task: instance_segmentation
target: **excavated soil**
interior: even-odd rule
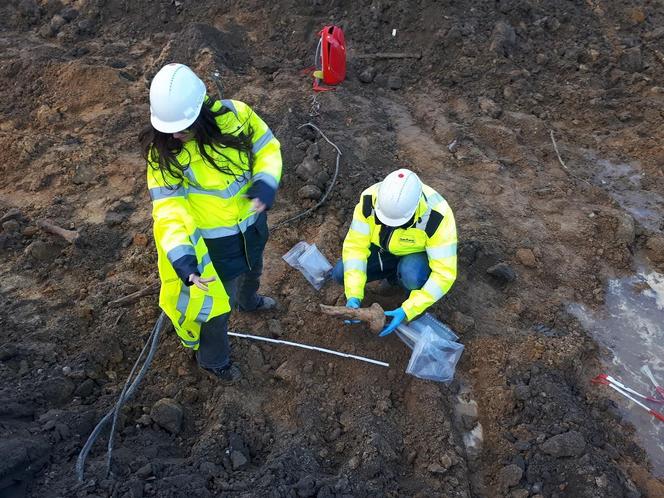
[[[661,218],[635,219],[597,178],[601,161],[637,163],[642,194],[663,196],[664,12],[659,1],[614,0],[338,1],[235,1],[7,0],[0,5],[0,152],[0,255],[0,377],[0,497],[358,496],[476,497],[664,497],[663,469],[652,464],[620,410],[623,401],[588,383],[602,368],[602,350],[566,309],[571,302],[600,310],[607,279],[632,273],[635,253],[644,253],[661,272],[664,258]],[[235,315],[233,330],[322,346],[389,362],[390,369],[312,352],[233,339],[233,353],[244,379],[228,387],[203,376],[170,329],[164,334],[153,364],[137,394],[122,410],[110,476],[105,473],[105,433],[88,457],[84,482],[76,482],[74,460],[97,421],[112,406],[159,312],[154,293],[119,309],[108,303],[157,281],[144,163],[136,139],[148,116],[147,89],[152,75],[168,61],[187,63],[208,79],[215,68],[222,73],[225,96],[248,102],[270,125],[283,146],[284,181],[270,218],[272,226],[312,205],[310,185],[326,188],[334,171],[335,151],[302,123],[316,123],[343,151],[338,181],[325,205],[310,217],[274,230],[266,251],[262,291],[280,299],[280,310],[261,315]],[[404,374],[410,352],[394,335],[384,339],[320,314],[317,305],[343,303],[342,288],[329,284],[318,293],[280,257],[298,241],[314,243],[335,262],[360,191],[401,165],[411,168],[446,197],[455,212],[459,233],[459,278],[449,295],[432,310],[458,333],[466,348],[452,385],[425,382]],[[337,91],[318,94],[319,111],[312,107],[311,80],[301,71],[311,64],[318,28],[331,21],[344,27],[349,47],[349,78]],[[38,229],[37,222],[45,219],[81,234],[75,245]],[[372,286],[365,301],[396,308],[405,295]],[[377,52],[418,52],[420,58],[376,59],[356,57]],[[324,171],[313,178],[295,172],[304,160]],[[552,131],[564,165],[553,148]]]

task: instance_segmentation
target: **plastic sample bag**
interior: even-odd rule
[[[284,261],[301,272],[309,283],[319,291],[330,275],[332,270],[332,266],[326,258],[318,249],[315,244],[309,244],[301,240],[283,256]]]
[[[396,331],[400,339],[413,350],[406,372],[419,378],[447,383],[453,380],[456,366],[465,346],[454,341],[459,338],[451,329],[427,312],[422,317],[412,321],[407,325],[403,324],[398,327]]]

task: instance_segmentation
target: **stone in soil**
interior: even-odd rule
[[[517,260],[523,265],[527,267],[532,268],[536,266],[536,258],[532,250],[528,248],[521,248],[517,250],[516,255]]]
[[[586,444],[584,437],[578,431],[569,431],[552,437],[547,440],[541,445],[541,449],[546,453],[555,457],[563,457],[580,456],[584,451]]]
[[[368,66],[359,73],[358,78],[361,82],[366,83],[371,83],[374,79],[376,75],[376,69],[372,66]]]
[[[498,478],[498,482],[501,489],[506,490],[517,485],[520,481],[523,475],[523,469],[519,465],[511,464],[504,467],[499,471]]]
[[[184,413],[181,405],[173,399],[169,398],[163,398],[155,403],[150,413],[150,417],[161,427],[173,434],[177,434],[181,431]]]
[[[298,195],[301,199],[305,199],[318,200],[322,196],[322,192],[318,186],[314,185],[305,185],[298,191]]]
[[[503,283],[508,283],[514,281],[517,277],[516,272],[506,263],[502,262],[487,268],[487,273]]]
[[[512,54],[516,45],[516,33],[513,27],[504,21],[500,21],[495,24],[490,43],[490,50],[500,55],[507,57]]]
[[[658,263],[664,263],[664,236],[660,235],[655,235],[648,238],[646,245],[647,255],[653,262]]]

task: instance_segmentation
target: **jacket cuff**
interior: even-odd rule
[[[175,271],[178,276],[186,286],[190,286],[193,284],[188,279],[189,275],[193,274],[200,275],[197,266],[197,258],[192,255],[185,255],[174,261],[172,265]]]
[[[276,194],[276,189],[275,189],[262,180],[255,180],[252,185],[247,191],[246,196],[251,199],[258,198],[264,205],[265,203],[267,209],[271,208],[274,202]]]

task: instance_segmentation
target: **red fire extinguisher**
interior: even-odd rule
[[[320,32],[320,37],[316,51],[315,58],[315,69],[313,73],[314,78],[313,89],[316,91],[324,91],[333,90],[333,88],[322,86],[321,82],[327,85],[338,85],[345,79],[346,73],[346,52],[345,39],[343,31],[340,27],[331,25],[332,26],[325,26]]]

